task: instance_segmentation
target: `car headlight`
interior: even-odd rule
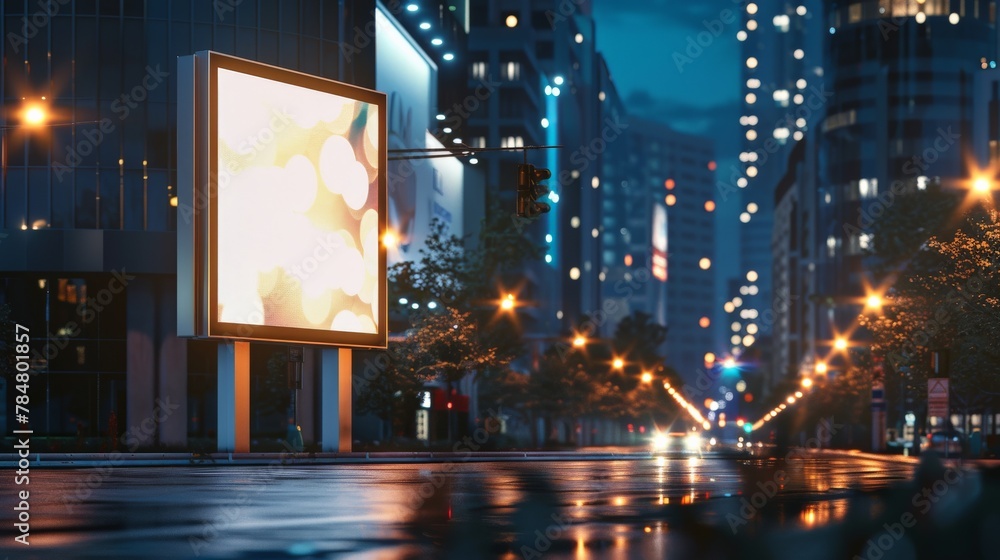
[[[701,445],[701,437],[697,435],[692,434],[685,437],[685,445],[686,449],[694,450],[698,449]]]
[[[667,437],[663,434],[658,434],[653,437],[652,444],[654,449],[661,450],[666,448],[667,444]]]

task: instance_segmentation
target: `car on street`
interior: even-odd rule
[[[921,451],[926,452],[930,451],[938,453],[944,457],[962,457],[967,448],[965,434],[957,430],[941,430],[930,433],[927,438],[922,444]]]

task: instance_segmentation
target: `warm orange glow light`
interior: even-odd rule
[[[815,369],[816,373],[823,374],[827,373],[828,369],[828,367],[826,363],[822,362],[818,362],[815,367]]]
[[[803,378],[801,383],[802,387],[807,388],[808,388],[812,386],[813,382],[811,378],[805,377],[807,378]]]
[[[877,294],[870,294],[866,299],[865,305],[869,308],[874,309],[878,309],[883,305],[883,301],[882,297]]]
[[[383,234],[382,240],[385,247],[390,248],[397,247],[399,240],[394,231],[388,230]]]
[[[648,372],[643,372],[641,376],[641,381],[646,384],[648,384],[652,382],[653,377],[651,373],[647,371]]]
[[[624,366],[624,360],[621,358],[614,358],[612,364],[615,370],[616,369],[622,369]]]
[[[838,350],[844,350],[848,347],[847,340],[839,336],[834,343],[834,347]]]
[[[988,193],[991,189],[991,185],[989,179],[983,177],[979,177],[974,180],[973,185],[973,190],[979,193]]]
[[[709,327],[711,323],[710,319],[706,316],[704,316],[699,319],[699,326],[703,328],[707,328]]]
[[[586,344],[586,338],[581,335],[577,335],[573,340],[573,346],[579,348],[583,348]]]
[[[35,126],[43,124],[47,117],[44,108],[38,105],[31,105],[26,108],[23,114],[24,123],[28,125]]]
[[[707,212],[713,212],[716,208],[716,204],[714,201],[710,200],[705,202],[704,207]]]
[[[515,300],[513,294],[507,294],[505,298],[501,301],[501,309],[507,311],[512,310],[515,306]]]

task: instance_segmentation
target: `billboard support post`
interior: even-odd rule
[[[352,348],[324,348],[321,352],[321,382],[322,400],[321,404],[322,418],[321,434],[323,451],[334,452],[352,452]]]
[[[250,356],[250,343],[246,341],[223,341],[218,346],[218,410],[217,447],[220,452],[248,453],[250,449],[249,418],[250,400],[249,360]]]

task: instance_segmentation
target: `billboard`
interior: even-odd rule
[[[376,10],[376,28],[379,39],[376,43],[376,87],[388,97],[388,149],[442,149],[443,132],[436,130],[447,125],[435,119],[436,109],[438,68],[393,15],[381,5]],[[419,260],[434,219],[440,220],[447,228],[448,233],[463,237],[463,195],[465,165],[455,157],[436,157],[427,159],[395,159],[388,162],[387,173],[388,207],[387,226],[397,242],[388,247],[388,264]],[[441,114],[450,114],[447,109]]]
[[[663,282],[667,281],[668,277],[668,221],[667,208],[658,204],[653,206],[652,231],[652,245],[653,249],[652,260],[652,273],[654,277]]]
[[[386,254],[381,242],[386,220],[386,96],[378,92],[209,51],[179,60],[178,125],[178,284],[179,334],[186,336],[373,347],[386,346]]]

